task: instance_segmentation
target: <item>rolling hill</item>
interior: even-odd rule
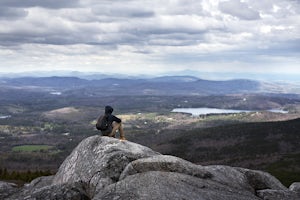
[[[222,126],[205,129],[196,129],[188,131],[179,131],[174,133],[170,132],[162,138],[158,138],[157,144],[151,147],[160,152],[177,156],[199,164],[222,164],[246,167],[256,169],[265,169],[279,178],[284,179],[282,181],[286,183],[296,179],[298,182],[300,179],[300,119],[285,121],[275,122],[248,123]]]

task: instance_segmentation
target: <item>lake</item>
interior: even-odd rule
[[[11,115],[0,115],[0,119],[6,119],[11,117]]]
[[[176,108],[171,111],[171,112],[188,113],[192,114],[194,116],[212,114],[225,114],[240,113],[247,112],[245,113],[252,112],[258,112],[258,110],[243,110],[227,109],[209,108],[205,108],[205,107],[203,108]],[[271,109],[266,111],[277,113],[288,113],[288,111],[286,111],[279,109]]]

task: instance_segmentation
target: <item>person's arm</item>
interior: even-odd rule
[[[118,123],[121,123],[121,119],[113,115],[112,116],[112,121],[114,121]]]

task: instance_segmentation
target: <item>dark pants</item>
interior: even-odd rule
[[[104,130],[101,131],[103,137],[104,136],[109,136],[109,135],[112,131],[112,126],[109,126],[108,129]]]

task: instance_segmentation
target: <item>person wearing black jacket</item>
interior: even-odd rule
[[[113,115],[112,116],[113,108],[110,106],[105,106],[105,116],[103,116],[107,118],[108,126],[109,127],[105,130],[102,130],[101,132],[103,136],[115,137],[116,131],[118,130],[120,134],[120,139],[122,140],[126,140],[124,135],[124,131],[122,126],[122,122],[121,119]]]

